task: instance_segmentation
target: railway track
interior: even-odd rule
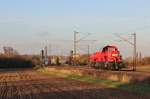
[[[41,74],[40,74],[33,70],[28,69],[26,70],[16,70],[10,71],[12,70],[6,71],[8,70],[2,71],[0,71],[0,99],[117,99],[150,99],[150,96],[146,95],[133,93],[117,89],[108,89],[104,87],[99,85],[95,85],[87,83],[77,81],[68,79],[55,77],[51,77]]]
[[[118,71],[107,70],[101,69],[95,69],[89,66],[49,66],[51,69],[51,67],[54,68],[52,67],[59,69],[60,68],[61,69],[65,69],[63,68],[67,69],[71,69],[75,68],[73,69],[86,70],[90,70],[100,72],[117,72],[115,73],[120,72],[118,73],[122,72],[123,74],[123,72],[136,74],[137,73],[138,73],[142,74],[140,73],[146,74],[150,74],[150,71],[146,71],[138,69],[137,71],[133,71],[132,68],[124,68]]]

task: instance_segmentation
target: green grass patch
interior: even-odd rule
[[[71,74],[73,75],[69,75],[68,78],[69,78],[80,81],[85,82],[97,84],[104,85],[102,86],[115,88],[118,86],[122,85],[123,83],[109,80],[97,78],[89,75],[84,76],[80,76],[75,74]]]
[[[103,86],[107,88],[115,88],[125,90],[130,92],[143,93],[149,93],[150,91],[150,85],[148,84],[142,84],[144,83],[140,84],[136,83],[137,84],[129,84],[116,81],[109,80],[105,79],[100,79],[102,78],[95,77],[88,75],[81,76],[81,75],[74,73],[65,73],[58,70],[49,71],[49,70],[44,68],[42,69],[37,70],[41,73],[54,77],[61,77],[69,79],[77,80],[78,81],[90,83],[94,84],[98,84]]]
[[[141,83],[138,83],[134,84],[123,84],[119,86],[116,87],[118,88],[132,92],[143,93],[150,93],[150,85],[149,84]]]

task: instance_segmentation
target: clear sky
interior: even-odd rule
[[[81,32],[78,36],[80,38],[88,33],[92,34],[86,39],[99,40],[91,44],[92,51],[100,49],[103,46],[107,44],[116,44],[121,50],[122,54],[126,56],[130,56],[132,52],[131,46],[129,44],[122,42],[116,42],[117,39],[114,35],[114,33],[119,33],[123,36],[128,37],[130,33],[136,32],[138,37],[138,51],[140,51],[145,55],[150,55],[150,41],[149,37],[150,27],[150,0],[0,0],[0,45],[1,51],[3,46],[12,46],[15,48],[17,48],[20,53],[29,53],[27,54],[35,53],[39,53],[40,49],[46,45],[51,46],[51,50],[57,50],[52,53],[67,53],[72,47],[72,41],[68,41],[73,39],[73,31],[75,30]]]

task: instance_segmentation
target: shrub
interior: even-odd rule
[[[32,60],[24,58],[20,56],[16,56],[14,57],[0,57],[0,68],[27,68],[35,66],[32,61]]]

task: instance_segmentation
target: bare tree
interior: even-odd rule
[[[4,55],[9,57],[14,56],[19,54],[18,51],[11,47],[7,46],[8,47],[3,47],[4,53]]]

